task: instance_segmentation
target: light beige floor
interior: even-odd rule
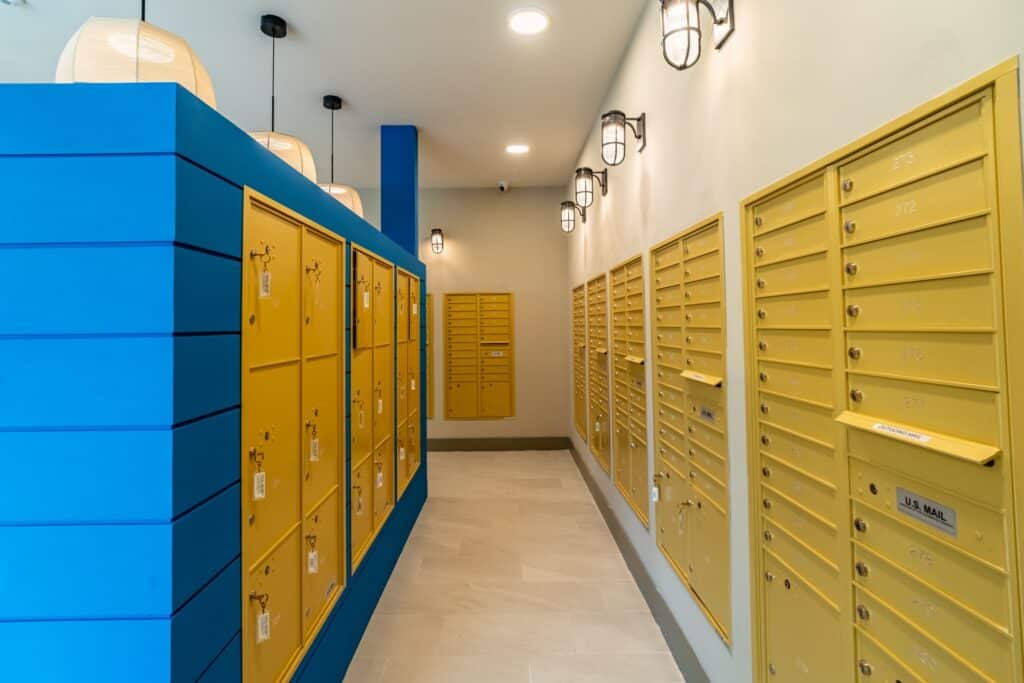
[[[431,453],[429,471],[429,498],[358,649],[344,683],[678,683],[683,680],[655,622],[569,453],[560,452]]]

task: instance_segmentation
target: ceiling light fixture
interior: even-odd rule
[[[343,108],[343,100],[340,96],[328,94],[323,96],[323,106],[330,111],[331,121],[331,127],[330,182],[326,184],[321,184],[320,187],[340,203],[362,218],[364,213],[361,197],[356,189],[348,185],[336,184],[334,176],[335,144],[335,113]]]
[[[579,206],[576,202],[570,201],[563,201],[561,204],[561,230],[565,233],[570,233],[574,231],[577,211],[579,213],[585,225],[587,218],[586,209]]]
[[[271,130],[249,133],[253,138],[314,183],[317,179],[314,158],[307,144],[293,136],[276,132],[276,41],[287,36],[287,22],[279,16],[268,14],[261,17],[260,31],[272,39],[271,114]]]
[[[431,231],[431,249],[434,254],[441,254],[444,250],[444,236],[442,228],[433,228]]]
[[[667,62],[678,70],[685,70],[695,65],[701,57],[701,33],[699,10],[699,5],[703,5],[711,12],[714,23],[713,36],[716,49],[720,49],[735,29],[733,6],[733,0],[659,0],[661,5],[663,54]]]
[[[590,167],[581,167],[576,170],[575,175],[575,189],[576,203],[585,209],[592,207],[594,200],[594,182],[597,181],[601,189],[602,196],[606,196],[608,191],[608,172],[607,168],[600,172],[594,172]]]
[[[549,25],[549,17],[544,11],[537,8],[524,8],[512,12],[509,16],[508,23],[511,30],[518,34],[525,35],[536,35],[546,30]]]
[[[530,150],[530,146],[523,144],[511,144],[506,146],[506,153],[513,155],[522,155],[527,154]]]
[[[610,166],[618,166],[625,160],[625,143],[627,126],[631,129],[636,139],[641,142],[636,152],[641,153],[647,145],[646,132],[646,114],[642,113],[638,118],[628,118],[624,112],[617,110],[612,110],[602,115],[602,126],[602,159]]]

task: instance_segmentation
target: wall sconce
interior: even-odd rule
[[[713,36],[716,49],[720,49],[735,29],[733,6],[733,0],[660,0],[661,5],[664,57],[669,64],[678,70],[685,70],[695,65],[701,56],[701,33],[699,10],[699,5],[704,5],[711,13],[714,21]]]
[[[627,126],[631,129],[636,139],[641,142],[636,152],[642,153],[647,144],[646,133],[646,114],[642,113],[638,118],[628,118],[623,111],[612,110],[602,115],[602,160],[610,166],[620,165],[625,159],[625,142]]]
[[[586,208],[579,206],[576,202],[570,201],[564,201],[561,205],[561,228],[564,233],[570,233],[574,231],[577,211],[581,215],[584,225],[587,219]]]
[[[575,173],[575,191],[576,203],[584,209],[588,208],[593,205],[594,199],[594,182],[597,181],[601,189],[602,196],[606,196],[608,191],[608,172],[607,168],[600,172],[594,172],[590,167],[583,167],[577,169]]]
[[[433,228],[431,231],[431,249],[434,254],[441,254],[444,250],[444,236],[442,228]]]

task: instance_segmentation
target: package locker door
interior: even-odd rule
[[[588,437],[587,420],[587,400],[586,377],[587,368],[586,315],[585,284],[574,288],[572,295],[573,307],[573,363],[574,385],[574,422],[578,435],[586,442]]]
[[[425,314],[426,318],[426,385],[425,390],[427,393],[427,419],[434,419],[434,361],[433,356],[434,350],[433,315],[433,295],[429,293],[426,296]]]
[[[243,668],[243,680],[261,683],[278,681],[302,643],[302,616],[300,612],[301,579],[300,554],[301,527],[295,526],[269,553],[249,570],[247,584],[249,591],[243,601],[242,611],[244,615]]]
[[[374,347],[373,354],[373,389],[374,393],[373,416],[373,425],[374,447],[378,446],[384,441],[392,437],[394,430],[395,402],[394,368],[394,346],[390,345]]]
[[[609,326],[607,275],[602,275],[587,282],[588,356],[589,426],[588,431],[588,441],[592,454],[606,472],[610,472],[611,456],[611,434],[609,394],[610,390],[609,373]]]
[[[368,547],[373,535],[374,487],[374,458],[372,451],[357,462],[353,460],[351,479],[350,503],[351,509],[352,563],[353,570],[358,566]]]
[[[446,417],[453,419],[475,418],[478,414],[480,365],[478,300],[475,294],[445,294],[445,411]]]
[[[314,635],[314,629],[325,608],[339,589],[341,580],[343,546],[340,542],[342,535],[340,528],[343,518],[339,498],[341,489],[336,487],[305,517],[302,530],[303,539],[301,556],[302,572],[302,620],[304,637],[308,638]]]
[[[353,346],[357,349],[371,348],[374,343],[373,297],[374,281],[374,270],[372,257],[361,251],[352,249],[353,271],[352,291],[353,295]]]

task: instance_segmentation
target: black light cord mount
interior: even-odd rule
[[[272,39],[272,57],[271,80],[272,91],[271,96],[271,132],[275,132],[276,94],[276,41],[287,36],[287,22],[282,18],[276,15],[270,14],[266,14],[261,16],[260,26],[261,32]]]
[[[335,180],[334,172],[335,168],[335,113],[343,108],[343,101],[341,97],[331,94],[323,95],[323,106],[331,112],[331,146],[330,165],[331,171],[330,178],[330,182],[333,186]]]

